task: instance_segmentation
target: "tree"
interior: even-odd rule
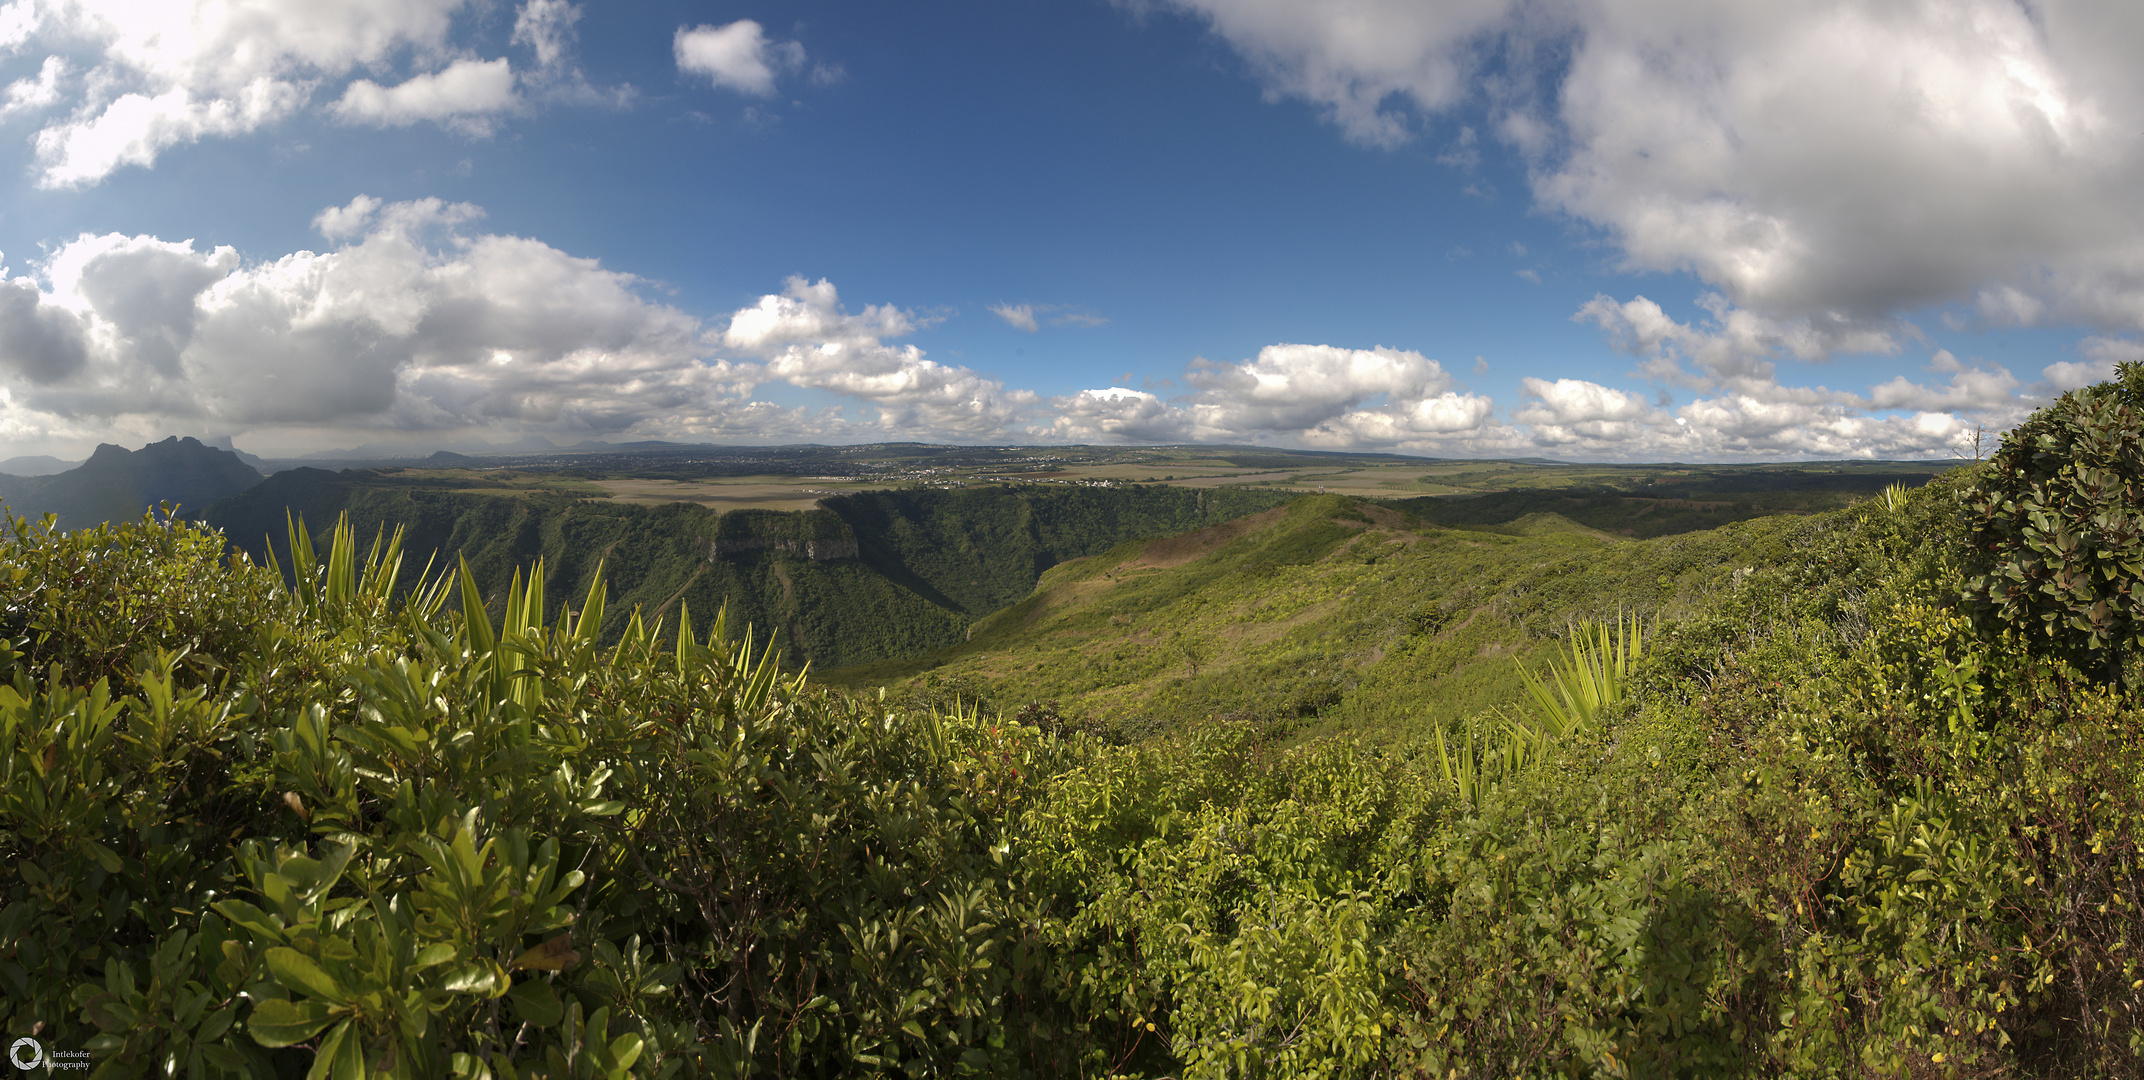
[[[1964,600],[1983,628],[2019,630],[2030,643],[2071,659],[2080,668],[2110,682],[2119,678],[2124,651],[2144,641],[2144,597],[2138,594],[2144,574],[2144,364],[2118,364],[2115,380],[2068,392],[2008,435],[1964,499],[1972,518]]]

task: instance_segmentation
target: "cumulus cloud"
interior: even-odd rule
[[[969,439],[998,436],[1024,417],[1041,399],[1030,390],[1008,389],[1003,382],[964,367],[939,365],[914,345],[891,346],[882,339],[913,333],[921,320],[890,305],[873,305],[856,314],[844,311],[834,284],[791,277],[782,294],[771,294],[733,315],[720,340],[727,348],[766,358],[765,372],[799,387],[824,390],[861,400],[875,408],[880,431]]]
[[[2144,207],[2132,195],[2144,178],[2144,86],[2132,77],[2144,21],[2131,7],[2078,0],[1963,0],[1673,4],[1639,0],[1489,0],[1424,5],[1406,0],[1156,0],[1202,20],[1247,59],[1270,93],[1319,105],[1350,139],[1379,146],[1408,140],[1462,106],[1487,112],[1490,132],[1526,164],[1537,203],[1597,226],[1616,242],[1628,269],[1692,272],[1736,306],[1775,320],[1867,328],[1924,306],[1965,302],[1988,324],[2031,325],[2074,319],[2108,330],[2144,330]]]
[[[2086,358],[2083,362],[2057,362],[2043,368],[2042,374],[2051,392],[2058,393],[2109,380],[2114,377],[2116,363],[2144,363],[2144,343],[2133,339],[2093,336],[2080,343],[2079,350]]]
[[[1930,369],[1952,375],[1947,385],[1938,387],[1912,382],[1902,375],[1871,389],[1868,398],[1871,407],[1882,410],[1944,411],[1983,414],[2017,409],[2021,383],[2008,369],[1997,366],[1985,368],[1965,367],[1946,351],[1939,351]]]
[[[527,0],[518,11],[510,42],[515,45],[525,46],[533,52],[539,69],[556,69],[568,63],[576,34],[575,25],[582,16],[582,10],[564,0]]]
[[[392,3],[317,3],[310,0],[186,0],[148,5],[131,0],[76,0],[38,5],[31,0],[16,0],[0,7],[0,48],[42,46],[49,54],[38,76],[11,84],[0,99],[0,118],[31,112],[55,113],[35,137],[39,184],[49,188],[93,185],[123,166],[151,166],[164,151],[206,138],[244,135],[281,121],[322,99],[329,114],[346,122],[392,127],[430,121],[481,135],[499,115],[529,100],[518,88],[529,81],[543,91],[536,99],[624,101],[630,88],[598,93],[587,86],[572,58],[578,8],[562,0],[525,0],[517,9],[511,44],[529,49],[537,63],[518,73],[505,58],[482,59],[450,40],[455,19],[472,0],[398,0]]]
[[[379,127],[406,126],[422,121],[441,122],[481,136],[490,134],[489,115],[518,105],[514,76],[508,60],[501,58],[489,61],[459,59],[439,72],[416,75],[393,87],[383,87],[365,78],[351,83],[331,110],[342,121]]]
[[[1119,387],[1089,389],[1050,401],[1053,418],[1047,433],[1055,440],[1080,443],[1120,441],[1146,443],[1172,443],[1192,440],[1192,422],[1186,410],[1171,406],[1152,393]]]
[[[1195,360],[1184,377],[1194,391],[1173,403],[1152,394],[1119,387],[1086,391],[1052,400],[1051,436],[1074,441],[1275,441],[1317,447],[1431,449],[1465,445],[1479,448],[1496,431],[1491,398],[1457,391],[1440,365],[1416,352],[1389,348],[1353,349],[1327,345],[1283,344],[1264,347],[1255,359],[1234,364]]]
[[[38,14],[34,0],[11,0],[5,4],[0,4],[0,52],[13,51],[24,43],[36,28],[38,21]]]
[[[1428,5],[1407,0],[1336,0],[1274,3],[1269,0],[1166,0],[1166,5],[1197,14],[1250,61],[1273,94],[1299,97],[1318,105],[1354,141],[1383,147],[1405,142],[1415,131],[1405,104],[1433,112],[1461,101],[1480,63],[1478,40],[1504,23],[1518,5],[1512,0],[1462,0]]]
[[[1777,387],[1775,357],[1789,357],[1804,361],[1826,360],[1838,353],[1897,353],[1904,340],[1918,335],[1911,327],[1895,321],[1857,322],[1819,317],[1780,319],[1733,306],[1718,294],[1706,294],[1697,303],[1710,317],[1700,324],[1677,322],[1656,302],[1641,295],[1623,303],[1601,294],[1583,304],[1573,318],[1599,327],[1614,348],[1644,359],[1640,369],[1655,380],[1696,390],[1737,389],[1747,392]],[[1821,399],[1829,393],[1819,388],[1805,392]]]
[[[774,434],[826,428],[806,413],[747,400],[764,375],[756,365],[709,358],[698,320],[638,295],[638,280],[532,239],[470,230],[476,208],[433,200],[386,204],[363,196],[316,218],[324,233],[345,241],[327,252],[304,251],[248,265],[233,250],[147,236],[85,235],[59,246],[41,267],[42,282],[20,276],[0,287],[0,378],[10,432],[40,425],[47,435],[103,424],[122,429],[206,423],[256,432],[320,427],[432,431],[501,428],[569,433]]]
[[[68,68],[65,58],[58,56],[48,56],[42,64],[37,77],[21,79],[9,84],[0,95],[0,121],[19,115],[41,111],[57,103],[60,97],[60,80],[67,74]]]
[[[713,84],[756,96],[773,96],[778,73],[800,70],[806,65],[806,54],[800,43],[770,41],[758,21],[744,19],[720,26],[704,25],[678,29],[673,40],[674,58],[680,71],[707,77]]]

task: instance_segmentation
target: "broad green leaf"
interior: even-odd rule
[[[286,946],[268,949],[265,958],[268,969],[283,986],[294,991],[299,991],[339,1004],[347,1003],[350,994],[311,959]]]
[[[312,1037],[330,1025],[342,1013],[341,1009],[319,1001],[292,1001],[281,999],[266,999],[256,1003],[246,1022],[246,1029],[256,1042],[268,1047],[290,1046]]]
[[[536,1026],[546,1028],[556,1026],[563,1017],[564,1006],[550,985],[539,980],[525,980],[514,985],[507,995],[521,1019]]]

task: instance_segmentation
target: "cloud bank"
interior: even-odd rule
[[[1772,379],[1771,360],[1821,361],[1846,353],[1898,354],[1923,338],[1907,316],[1935,308],[1956,328],[2082,325],[2117,344],[2144,327],[2144,142],[2144,86],[2132,74],[2144,36],[2144,9],[2079,0],[1962,0],[1681,3],[1664,0],[1476,0],[1426,5],[1404,0],[1119,0],[1129,6],[1171,9],[1201,20],[1242,57],[1270,94],[1310,101],[1352,142],[1387,147],[1421,138],[1463,114],[1486,116],[1485,132],[1526,168],[1534,204],[1597,229],[1629,271],[1688,272],[1705,284],[1706,327],[1673,326],[1652,300],[1597,298],[1577,313],[1646,362],[1642,371],[1662,386],[1726,392],[1688,422],[1714,421],[1750,437],[1783,408],[1988,408],[2005,376],[1968,377],[1939,392],[1900,387],[1863,397],[1786,392]],[[1439,160],[1456,169],[1475,168],[1486,140],[1467,123]],[[2105,364],[2058,365],[2044,374],[2049,387],[2068,387]],[[1837,434],[1811,445],[1840,445],[1862,426],[1808,414]]]
[[[25,275],[0,268],[0,445],[41,446],[182,430],[241,433],[276,444],[383,435],[677,438],[745,441],[1232,442],[1457,456],[1545,454],[1625,460],[1941,456],[1975,423],[2004,427],[2051,394],[2108,376],[2117,361],[2144,357],[2144,348],[2126,337],[2092,337],[2074,362],[2050,364],[2030,382],[1999,366],[1934,352],[1922,377],[1842,389],[1780,386],[1768,356],[1827,348],[1824,328],[1766,319],[1716,298],[1704,323],[1679,323],[1650,300],[1597,297],[1579,312],[1653,379],[1694,393],[1684,406],[1582,379],[1522,377],[1519,400],[1503,405],[1463,385],[1439,361],[1410,349],[1282,342],[1239,362],[1192,360],[1172,396],[1118,386],[1048,396],[977,369],[935,361],[910,339],[937,320],[887,303],[850,310],[831,281],[791,277],[779,291],[711,322],[645,296],[641,280],[531,238],[485,232],[479,207],[430,199],[390,203],[362,194],[312,219],[327,247],[249,263],[233,249],[143,235],[85,234],[59,245]],[[1017,327],[1047,306],[997,305],[990,314]]]
[[[451,41],[454,19],[472,8],[471,0],[397,0],[391,3],[319,3],[312,0],[194,1],[145,4],[130,0],[15,0],[0,6],[0,56],[40,48],[49,52],[36,78],[19,80],[0,91],[0,119],[36,114],[41,125],[33,137],[39,186],[58,189],[93,185],[126,166],[149,167],[167,150],[209,138],[241,136],[278,123],[318,102],[328,116],[346,123],[390,128],[431,121],[473,136],[489,135],[497,120],[539,99],[622,100],[630,90],[594,91],[584,81],[572,57],[578,8],[562,0],[526,0],[517,7],[511,42],[534,62],[517,67],[508,57],[475,57]],[[372,76],[399,69],[407,74],[381,83]]]

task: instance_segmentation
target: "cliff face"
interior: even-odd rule
[[[860,548],[856,532],[840,517],[826,510],[791,513],[763,510],[735,510],[722,515],[708,544],[709,560],[769,550],[817,562],[859,558]]]

